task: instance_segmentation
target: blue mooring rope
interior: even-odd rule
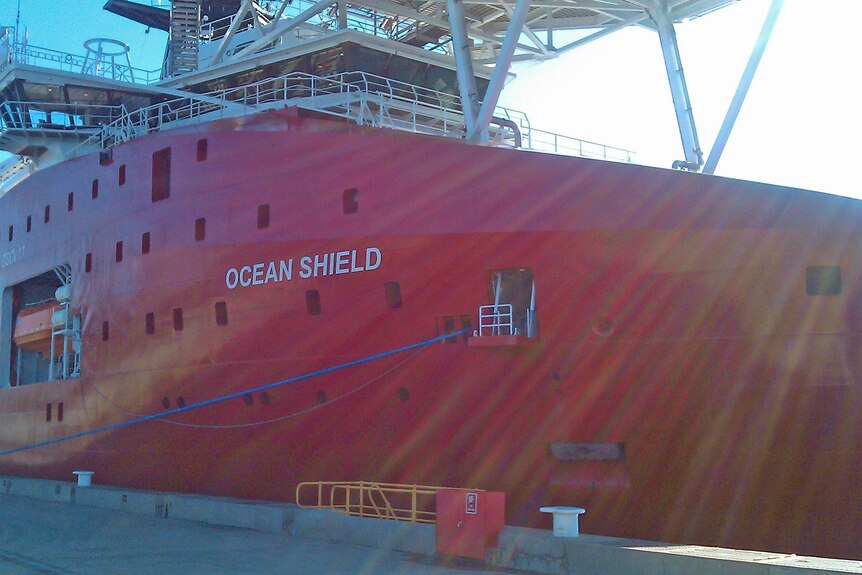
[[[195,403],[185,406],[90,430],[66,436],[11,449],[0,451],[1,456],[45,446],[124,427],[207,406],[237,398],[252,393],[263,391],[290,384],[351,367],[428,345],[464,334],[471,328],[467,327],[461,330],[409,345],[313,372],[250,389]]]

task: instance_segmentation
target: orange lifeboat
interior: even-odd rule
[[[16,320],[14,332],[14,341],[15,345],[25,350],[42,352],[47,355],[50,351],[52,320],[55,304],[51,302],[26,308],[19,312]]]

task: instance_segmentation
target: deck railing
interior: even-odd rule
[[[119,63],[109,63],[103,62],[98,66],[93,66],[93,59],[86,56],[32,45],[25,42],[13,42],[8,34],[0,39],[0,73],[9,65],[16,64],[22,64],[75,73],[81,73],[128,83],[152,84],[160,80],[161,69],[147,70]]]
[[[448,487],[386,483],[363,481],[317,481],[300,483],[296,488],[296,503],[301,508],[325,508],[355,516],[404,521],[418,523],[434,523],[436,519],[436,492],[454,489]],[[484,490],[470,489],[478,493]]]

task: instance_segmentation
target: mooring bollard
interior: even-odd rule
[[[553,514],[553,532],[555,537],[575,537],[579,536],[579,521],[578,516],[586,512],[585,508],[561,506],[540,507],[541,512]]]

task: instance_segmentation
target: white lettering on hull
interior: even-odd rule
[[[363,251],[357,249],[303,256],[298,259],[299,269],[298,276],[303,279],[332,275],[338,275],[377,270],[382,263],[382,253],[377,247],[369,247]],[[238,287],[246,287],[291,281],[293,277],[293,258],[274,261],[260,262],[229,268],[225,275],[225,283],[228,289],[234,289]]]
[[[13,264],[22,259],[26,247],[22,245],[17,248],[3,253],[0,256],[0,268],[5,268]]]

